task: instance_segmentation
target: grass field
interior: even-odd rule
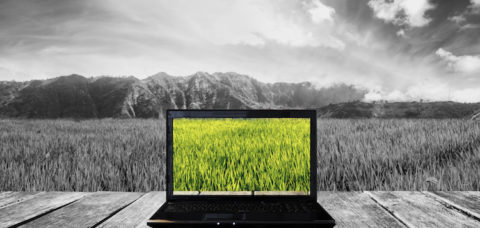
[[[277,119],[174,119],[173,124],[173,168],[174,191],[301,191],[308,192],[310,188],[310,119]]]
[[[82,191],[96,191],[100,190],[115,191],[145,191],[165,188],[165,169],[163,163],[165,159],[164,121],[155,120],[91,120],[78,122],[67,120],[0,120],[0,190],[31,191],[49,190]]]
[[[18,191],[22,190],[115,191],[145,191],[165,189],[165,173],[164,164],[165,156],[164,121],[154,120],[107,120],[72,121],[68,120],[0,120],[0,191],[11,190]],[[480,190],[480,121],[460,120],[386,120],[380,119],[358,120],[318,119],[318,190],[426,190],[429,186],[438,190]]]

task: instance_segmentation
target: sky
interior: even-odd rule
[[[343,83],[367,89],[366,101],[381,100],[403,101],[410,100],[450,100],[464,102],[480,102],[480,0],[252,0],[120,0],[0,0],[0,80],[15,80],[19,81],[49,78],[76,73],[87,77],[103,75],[147,77],[160,72],[181,76],[191,75],[197,72],[235,72],[248,75],[264,82],[295,82],[312,81],[318,88]]]

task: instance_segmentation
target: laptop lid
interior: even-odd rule
[[[183,199],[272,198],[310,198],[316,201],[316,110],[168,110],[166,119],[167,165],[167,200]]]

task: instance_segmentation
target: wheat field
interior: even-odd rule
[[[41,191],[48,190],[71,191],[148,191],[165,189],[165,170],[164,165],[165,155],[164,120],[118,119],[88,120],[83,121],[63,120],[17,120],[5,119],[0,121],[0,191]],[[480,190],[480,122],[467,120],[439,120],[375,119],[361,120],[319,119],[317,123],[318,127],[318,190],[425,190],[429,189],[444,190]]]

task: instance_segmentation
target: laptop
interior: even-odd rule
[[[316,154],[316,110],[168,110],[166,117],[166,176],[167,190],[166,201],[147,223],[150,227],[187,227],[196,226],[229,227],[267,227],[272,226],[333,227],[336,221],[317,203],[316,167],[317,163]]]

